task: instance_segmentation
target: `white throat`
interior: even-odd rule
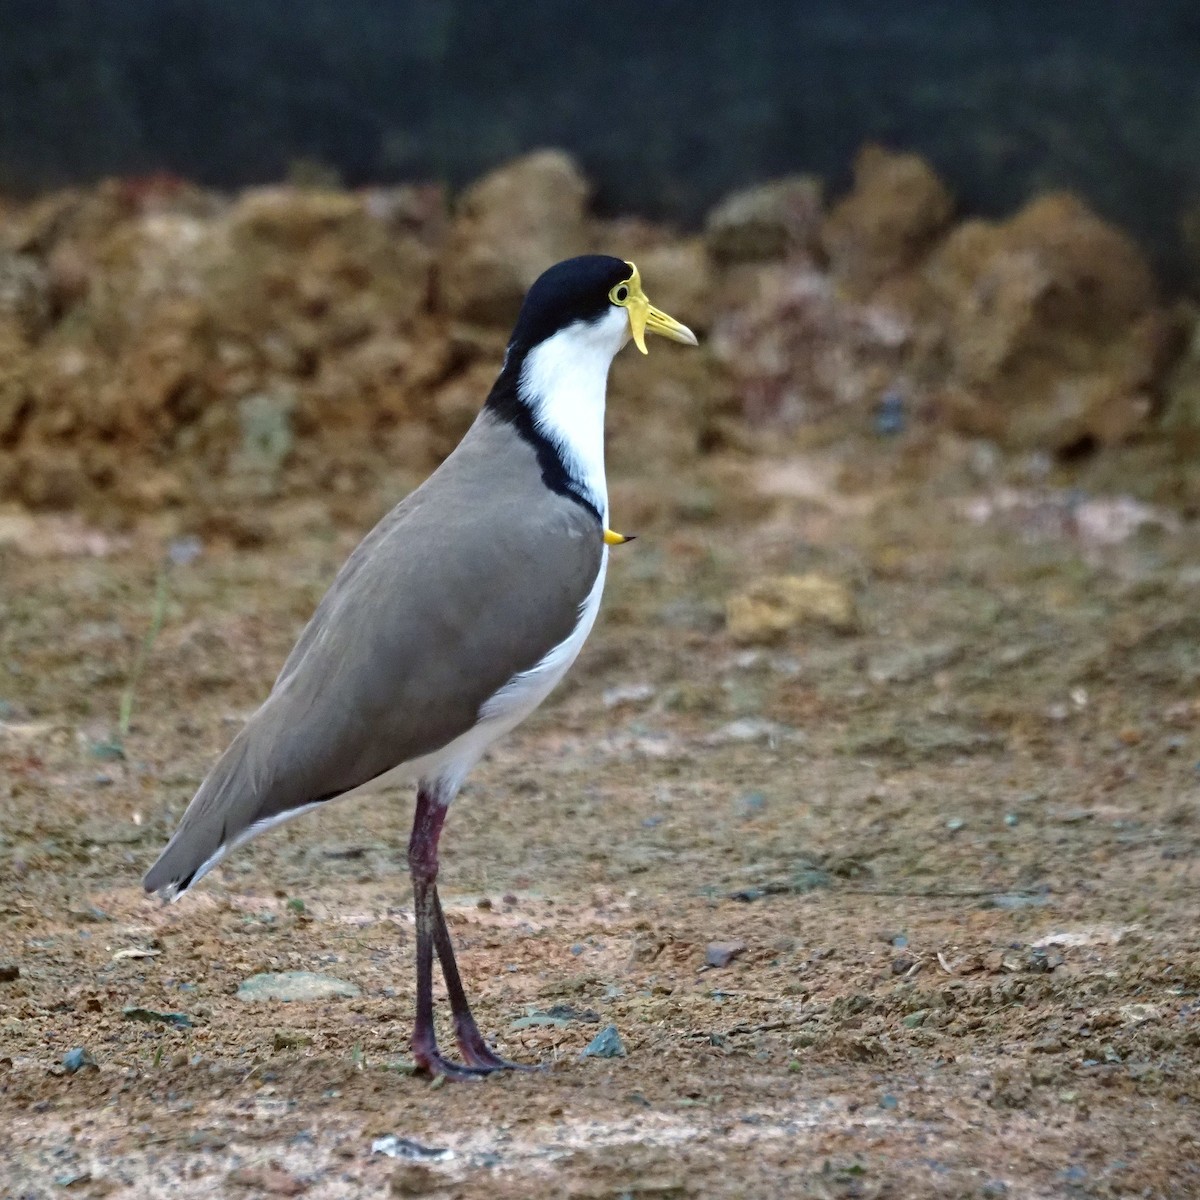
[[[518,383],[519,398],[530,407],[537,431],[554,444],[570,477],[608,525],[608,504],[604,457],[604,428],[606,385],[612,359],[630,337],[627,310],[615,306],[595,323],[576,322],[543,341],[527,354]]]

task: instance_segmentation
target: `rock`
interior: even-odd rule
[[[312,1045],[313,1041],[312,1037],[305,1033],[286,1030],[276,1030],[273,1039],[273,1048],[276,1052],[293,1049],[297,1049]]]
[[[891,152],[873,144],[864,148],[856,158],[852,191],[833,208],[821,227],[821,241],[834,277],[857,294],[866,295],[886,279],[914,267],[948,228],[955,207],[951,193],[930,166],[917,155]]]
[[[854,633],[860,626],[853,595],[844,583],[818,573],[808,573],[801,575],[766,577],[757,581],[744,591],[729,599],[726,612],[727,626],[733,639],[740,644],[767,644],[780,641],[791,631],[804,624],[820,624],[842,634]]]
[[[714,942],[707,945],[705,955],[705,964],[710,967],[721,968],[728,966],[733,960],[745,951],[747,944],[743,941],[738,940],[729,942]]]
[[[20,969],[18,965],[13,963],[0,963],[0,982],[12,982],[18,980],[20,976]]]
[[[98,1069],[98,1064],[89,1051],[81,1047],[75,1047],[66,1053],[63,1058],[63,1067],[68,1074],[74,1074],[84,1069]]]
[[[1150,268],[1130,239],[1100,219],[1073,195],[1055,194],[1035,200],[1006,222],[968,221],[958,227],[929,259],[921,275],[929,290],[929,320],[940,333],[930,357],[942,365],[932,373],[939,409],[960,429],[1014,447],[1055,451],[1119,442],[1148,427],[1152,399],[1177,343],[1178,327],[1158,304]]]
[[[525,292],[541,272],[557,261],[586,251],[587,235],[584,219],[589,186],[573,160],[562,151],[544,150],[524,156],[492,172],[468,188],[459,201],[440,263],[439,290],[443,309],[463,319],[487,325],[511,326]]]
[[[251,1189],[271,1195],[289,1197],[302,1195],[310,1186],[309,1182],[296,1177],[277,1164],[273,1163],[265,1166],[235,1168],[226,1177],[226,1183],[232,1186]]]
[[[818,250],[823,199],[823,186],[820,179],[812,176],[795,176],[774,181],[734,193],[721,202],[708,216],[705,229],[705,244],[712,261],[722,269],[738,264],[801,257],[811,260]]]
[[[454,1152],[447,1148],[431,1147],[394,1134],[387,1134],[375,1139],[372,1144],[372,1154],[381,1154],[389,1157],[418,1162],[431,1162],[446,1161],[454,1157]]]
[[[305,1002],[341,998],[354,998],[360,995],[360,990],[353,984],[331,977],[304,971],[258,974],[243,981],[239,986],[236,994],[239,999],[249,1002],[268,1000]]]
[[[627,1052],[615,1025],[609,1025],[599,1032],[581,1053],[581,1059],[589,1057],[608,1058],[625,1057]]]
[[[162,1012],[137,1006],[123,1008],[122,1015],[126,1020],[137,1021],[153,1024],[158,1023],[170,1025],[179,1028],[192,1028],[194,1024],[189,1016],[182,1012]]]
[[[606,710],[627,705],[642,705],[654,698],[657,692],[653,685],[641,682],[633,682],[615,686],[607,689],[602,693],[601,701]]]

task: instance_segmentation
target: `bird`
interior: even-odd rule
[[[483,1037],[467,1000],[437,888],[439,840],[450,803],[487,748],[536,710],[574,662],[597,617],[611,548],[630,539],[610,529],[604,450],[605,402],[610,364],[630,339],[644,355],[648,332],[694,347],[693,331],[648,302],[636,264],[603,254],[562,260],[537,277],[524,297],[495,383],[463,439],[431,475],[378,522],[346,560],[286,659],[269,694],[204,778],[165,848],[142,880],[146,891],[176,901],[235,848],[268,829],[344,796],[415,779],[416,800],[408,854],[415,918],[416,998],[411,1050],[415,1067],[431,1076],[463,1081],[525,1066],[500,1057]],[[435,956],[444,977],[460,1062],[442,1052],[435,1032],[432,984]]]

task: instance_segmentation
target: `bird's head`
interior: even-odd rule
[[[591,255],[567,259],[546,270],[528,290],[514,329],[510,346],[522,349],[533,347],[563,331],[576,327],[580,338],[611,344],[611,354],[615,355],[631,338],[643,354],[647,353],[646,334],[652,332],[691,346],[699,343],[690,329],[651,304],[642,288],[639,272],[634,264],[611,256]]]

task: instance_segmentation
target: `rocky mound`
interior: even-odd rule
[[[712,213],[703,239],[680,237],[640,221],[600,221],[588,215],[588,184],[569,157],[549,150],[521,158],[476,183],[452,207],[438,186],[341,191],[279,186],[222,197],[165,177],[113,182],[0,208],[0,495],[36,507],[153,511],[173,506],[244,507],[295,489],[354,493],[386,466],[426,470],[454,444],[486,394],[522,293],[543,267],[564,256],[595,249],[636,257],[656,301],[712,336],[710,357],[658,354],[638,381],[637,408],[618,369],[614,413],[664,425],[654,453],[692,454],[711,439],[707,423],[718,408],[780,429],[838,411],[869,412],[883,401],[1009,445],[1068,450],[1125,439],[1189,419],[1163,395],[1166,379],[1194,390],[1195,371],[1173,365],[1182,344],[1179,319],[1162,305],[1143,257],[1131,242],[1071,196],[1044,196],[1004,222],[955,221],[952,196],[926,163],[870,147],[860,156],[854,189],[829,209],[815,180],[790,178],[731,197]]]

